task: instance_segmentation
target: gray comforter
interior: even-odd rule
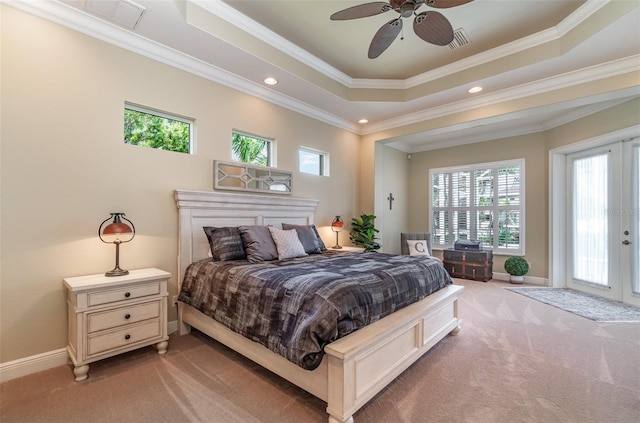
[[[451,279],[439,261],[430,257],[420,256],[392,255],[381,253],[345,253],[329,251],[321,254],[289,260],[252,263],[245,261],[214,261],[208,259],[195,262],[187,268],[178,300],[190,305],[244,336],[263,345],[301,367],[310,370],[316,368],[321,362],[325,345],[427,296],[451,283]]]

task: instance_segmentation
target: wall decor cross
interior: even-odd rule
[[[389,200],[389,205],[391,211],[392,209],[392,202],[396,199],[394,198],[392,193],[390,193],[389,197],[386,199]]]

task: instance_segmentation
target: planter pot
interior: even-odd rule
[[[522,284],[524,280],[524,276],[522,276],[510,275],[510,282],[513,284]]]

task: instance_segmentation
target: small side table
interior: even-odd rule
[[[168,346],[167,321],[167,309],[168,297],[167,282],[172,274],[155,268],[131,270],[126,276],[107,277],[103,274],[66,278],[63,283],[67,289],[68,319],[68,354],[74,365],[75,381],[88,379],[89,363],[142,347],[155,344],[159,354],[166,354]]]
[[[338,249],[332,247],[328,247],[327,249],[332,251],[345,252],[353,252],[360,253],[364,252],[364,248],[360,247],[350,246],[342,246],[342,248]]]

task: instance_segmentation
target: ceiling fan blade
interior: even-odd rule
[[[330,16],[330,20],[349,20],[377,15],[392,9],[391,8],[390,4],[386,2],[372,2],[351,7],[335,13]]]
[[[449,8],[458,6],[474,1],[472,0],[426,0],[425,4],[430,7],[435,8]]]
[[[396,38],[402,29],[402,18],[397,18],[388,22],[381,27],[374,36],[371,42],[368,53],[368,58],[375,59],[387,49]]]
[[[444,46],[452,42],[454,38],[454,31],[449,21],[445,16],[438,12],[432,11],[423,12],[416,16],[413,24],[414,32],[422,39],[427,42],[435,45]]]

